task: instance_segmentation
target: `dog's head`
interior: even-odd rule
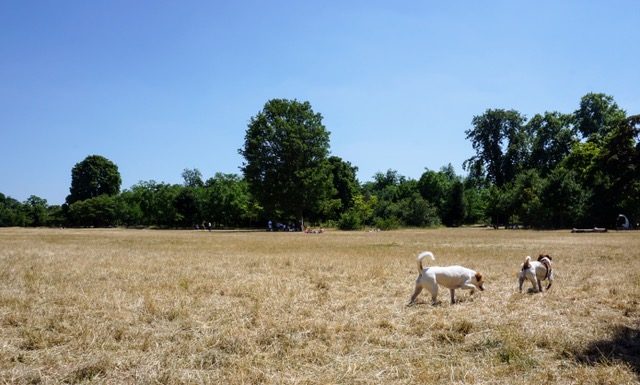
[[[545,258],[549,259],[551,262],[552,258],[550,255],[546,254],[547,255],[539,254],[539,256],[537,260],[540,261]]]
[[[478,273],[476,273],[473,278],[472,281],[472,282],[479,290],[484,291],[484,287],[483,286],[484,282],[484,278],[482,274]]]

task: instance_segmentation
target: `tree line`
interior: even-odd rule
[[[358,169],[348,161],[329,153],[330,133],[322,123],[322,115],[313,111],[310,103],[283,99],[272,99],[249,121],[243,146],[238,151],[244,158],[240,174],[217,173],[205,181],[199,169],[184,169],[182,185],[144,180],[123,191],[117,165],[100,155],[89,156],[72,167],[70,192],[63,205],[48,205],[45,199],[33,195],[22,203],[0,193],[0,226],[40,226],[192,228],[204,224],[217,228],[247,228],[264,227],[268,220],[327,226],[348,230],[370,227],[389,229],[401,227],[456,226],[479,223],[496,226],[521,226],[535,228],[614,227],[617,215],[622,212],[634,221],[640,219],[640,116],[627,116],[610,95],[590,93],[581,98],[578,109],[571,113],[545,112],[529,118],[515,110],[489,109],[472,119],[471,126],[465,133],[475,152],[462,166],[468,175],[457,175],[451,163],[436,170],[426,169],[419,179],[408,178],[393,170],[375,173],[371,181],[360,183],[356,176]]]

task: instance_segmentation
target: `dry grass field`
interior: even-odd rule
[[[477,229],[408,230],[385,232],[326,232],[322,234],[242,232],[156,231],[148,230],[0,229],[0,383],[17,384],[85,383],[90,384],[622,384],[640,384],[640,232],[612,232],[604,234],[572,234],[567,231],[544,232]],[[441,305],[430,306],[428,293],[420,294],[421,305],[406,307],[417,275],[415,257],[422,250],[434,251],[439,265],[462,264],[486,275],[486,290],[471,296],[465,291],[457,292],[460,303],[449,305],[447,290],[440,290]],[[550,292],[518,294],[516,273],[525,255],[552,254],[557,278]]]

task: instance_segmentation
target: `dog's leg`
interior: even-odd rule
[[[548,289],[552,286],[553,280],[553,271],[551,271],[551,273],[549,275],[548,280],[549,282],[547,287],[546,290],[550,290]]]
[[[525,280],[523,275],[520,275],[518,279],[519,283],[519,291],[521,294],[522,290],[522,289],[524,281]]]
[[[472,295],[475,292],[476,286],[472,284],[467,282],[468,283],[464,283],[460,288],[464,290],[470,290]]]
[[[451,303],[452,304],[456,303],[455,302],[455,289],[450,289]]]
[[[430,291],[432,298],[432,305],[436,305],[437,303],[438,286],[435,282],[426,288]]]
[[[423,286],[416,285],[414,292],[409,303],[409,305],[414,304],[417,297],[421,292],[423,288],[421,287]]]
[[[531,282],[532,285],[532,289],[535,293],[537,290],[537,278],[534,273],[527,275],[527,279]]]
[[[537,280],[538,292],[542,292],[542,287],[541,282],[538,278]]]

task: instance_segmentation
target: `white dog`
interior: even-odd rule
[[[482,292],[484,283],[482,275],[473,270],[460,266],[451,266],[441,267],[435,266],[423,268],[422,261],[428,255],[432,260],[436,260],[434,256],[430,251],[426,251],[419,254],[417,258],[417,263],[419,275],[416,281],[415,290],[411,298],[409,305],[414,304],[417,297],[425,287],[431,293],[432,299],[432,304],[435,304],[438,292],[438,285],[442,285],[450,290],[451,298],[451,304],[455,303],[455,289],[460,289],[471,290],[472,295],[477,287]]]
[[[522,292],[522,289],[525,279],[529,280],[532,284],[534,291],[542,292],[542,287],[541,282],[545,280],[549,281],[546,291],[550,289],[554,279],[551,259],[551,256],[539,254],[538,261],[531,261],[531,257],[527,256],[518,274],[519,286],[519,291]]]

